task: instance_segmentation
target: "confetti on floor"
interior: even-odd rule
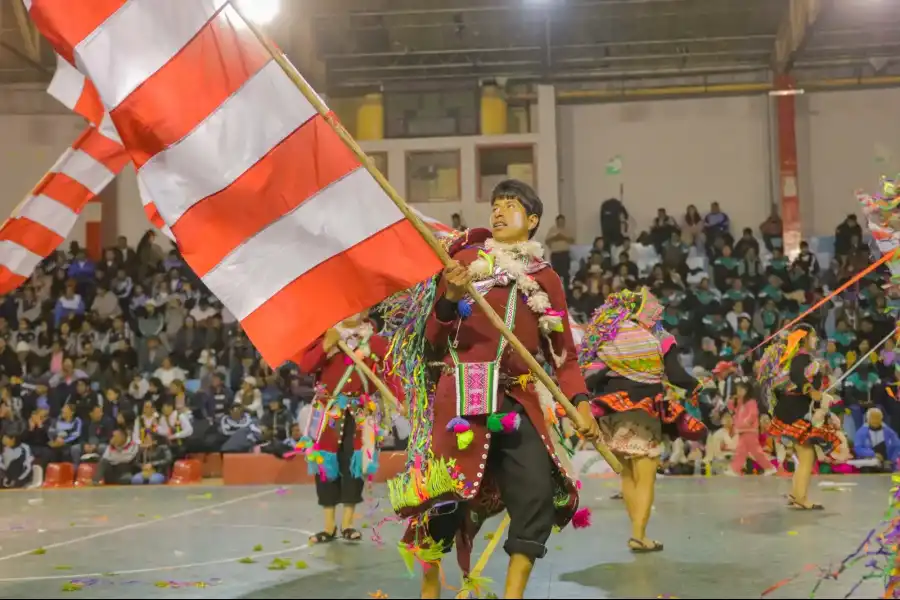
[[[36,549],[31,552],[32,555],[42,555],[46,554],[47,550],[41,547]]]
[[[259,544],[258,544],[253,547],[253,551],[255,552],[259,552],[263,551],[263,546]]]
[[[384,599],[390,598],[389,597],[389,596],[381,590],[378,590],[374,592],[370,592],[369,595],[371,598]]]
[[[255,562],[257,561],[252,558],[248,557],[245,557],[240,559],[237,561],[241,564],[252,564],[257,563]]]
[[[197,500],[210,500],[213,498],[213,494],[210,492],[205,493],[197,495],[189,495],[188,500],[196,501]]]
[[[299,570],[307,569],[308,567],[307,563],[304,561],[300,560],[295,563],[295,568]]]
[[[61,591],[66,592],[70,592],[79,591],[83,589],[83,584],[71,582],[65,582],[62,586]]]
[[[794,536],[798,535],[799,532],[797,531],[793,531],[793,530],[787,532],[787,535]]]
[[[285,570],[290,567],[292,563],[290,559],[274,558],[268,567],[267,566],[268,570]]]
[[[69,565],[58,565],[53,568],[56,570],[64,571],[68,570],[72,570],[72,567]]]

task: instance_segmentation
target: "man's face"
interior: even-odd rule
[[[91,411],[90,416],[91,420],[95,422],[100,422],[103,416],[103,412],[101,406],[95,406]]]
[[[524,242],[528,240],[530,230],[537,227],[538,219],[536,215],[528,215],[523,205],[516,198],[508,197],[503,197],[495,199],[492,205],[491,225],[493,237],[499,242],[508,243]]]

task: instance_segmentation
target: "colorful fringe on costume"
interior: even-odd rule
[[[868,220],[868,226],[878,251],[883,255],[893,252],[894,256],[887,263],[891,275],[889,283],[884,286],[890,297],[894,299],[900,298],[900,234],[900,194],[900,174],[894,179],[882,178],[880,184],[881,190],[873,196],[860,191],[857,192],[857,199],[861,204]]]

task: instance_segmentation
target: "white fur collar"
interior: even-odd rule
[[[532,240],[510,244],[499,242],[492,238],[488,238],[484,244],[487,251],[493,253],[496,251],[507,252],[516,255],[524,255],[535,259],[542,260],[544,256],[544,248],[539,242]]]
[[[364,340],[368,340],[374,333],[373,325],[369,322],[364,321],[356,327],[351,328],[345,327],[341,324],[336,325],[335,328],[341,336],[342,341],[347,341],[351,339],[356,338]]]

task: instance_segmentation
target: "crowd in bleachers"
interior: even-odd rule
[[[274,370],[261,359],[234,318],[183,263],[176,250],[163,251],[153,231],[148,231],[133,249],[122,236],[115,247],[106,249],[101,262],[91,261],[76,242],[45,260],[23,286],[0,300],[0,426],[4,442],[2,487],[16,487],[31,482],[49,462],[95,462],[94,482],[162,483],[167,478],[174,460],[193,452],[245,452],[260,448],[277,453],[294,446],[299,436],[295,422],[301,406],[313,396],[312,381],[290,366]]]
[[[799,254],[791,260],[784,255],[781,221],[774,210],[757,232],[747,227],[734,236],[729,217],[715,201],[704,216],[692,205],[677,219],[661,208],[649,228],[630,239],[628,208],[614,198],[601,206],[601,232],[588,250],[579,252],[562,216],[546,239],[550,258],[568,288],[571,313],[584,322],[611,292],[647,286],[665,304],[664,325],[677,338],[684,366],[699,376],[714,376],[718,388],[702,392],[697,409],[711,432],[705,444],[673,440],[662,469],[671,473],[730,471],[741,434],[754,427],[771,459],[791,471],[790,450],[767,435],[767,404],[751,384],[746,388],[762,417],[735,423],[737,383],[752,384],[754,360],[761,352],[750,352],[767,337],[803,313],[871,263],[871,253],[855,215],[850,215],[836,228],[834,237],[801,242]],[[869,352],[896,328],[895,316],[881,286],[888,280],[884,272],[875,271],[803,319],[816,328],[826,345],[823,349],[835,381],[850,369],[856,368],[834,391],[841,402],[832,409],[841,420],[855,457],[848,466],[822,465],[827,470],[892,470],[900,456],[896,430],[900,423],[900,405],[896,400],[900,360],[892,338],[874,353]],[[763,470],[750,459],[740,471]],[[738,371],[728,370],[729,362],[737,365]]]
[[[27,282],[0,300],[0,429],[3,435],[1,487],[39,484],[41,469],[51,462],[95,463],[94,482],[162,483],[167,479],[174,461],[188,453],[265,451],[280,455],[299,440],[298,416],[313,394],[313,382],[290,364],[275,370],[261,359],[233,317],[183,262],[175,250],[164,251],[154,232],[149,230],[133,249],[123,236],[94,263],[76,243],[46,259]],[[705,216],[692,206],[678,219],[661,209],[650,227],[631,240],[627,208],[616,199],[603,204],[600,236],[581,255],[561,216],[546,237],[550,259],[566,283],[573,317],[584,322],[611,292],[646,285],[665,303],[664,324],[677,337],[685,366],[699,375],[718,374],[719,388],[704,393],[697,409],[712,432],[704,445],[673,440],[661,468],[667,472],[726,471],[738,448],[739,435],[754,427],[772,458],[790,469],[790,452],[765,435],[766,407],[750,385],[746,392],[758,403],[758,419],[732,418],[743,402],[736,398],[740,375],[723,369],[723,364],[736,361],[745,374],[752,374],[752,348],[868,264],[871,254],[853,214],[838,226],[833,240],[814,240],[815,248],[804,242],[797,257],[789,261],[782,252],[781,223],[775,212],[759,227],[759,237],[748,227],[735,239],[727,214],[714,202]],[[884,276],[876,272],[806,318],[827,341],[826,357],[836,376],[862,361],[839,389],[843,403],[836,410],[864,468],[889,469],[900,456],[900,444],[895,433],[900,415],[896,398],[900,357],[891,340],[871,356],[868,351],[893,329],[895,322],[880,286]]]

